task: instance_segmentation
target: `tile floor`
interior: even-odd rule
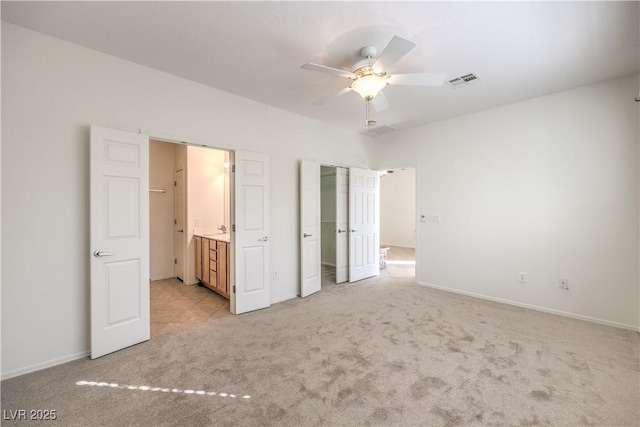
[[[409,248],[390,246],[387,255],[387,268],[380,270],[380,275],[384,277],[400,278],[415,277],[415,248]]]
[[[150,289],[151,311],[151,337],[157,336],[186,328],[191,325],[226,316],[231,316],[229,309],[229,301],[208,288],[198,285],[187,285],[176,279],[165,279],[151,282]]]

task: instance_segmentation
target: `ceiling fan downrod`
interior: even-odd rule
[[[366,104],[365,111],[365,125],[369,127],[372,127],[376,125],[376,121],[375,120],[371,120],[369,119],[370,115],[370,110],[371,102],[373,98],[372,96],[367,96],[365,99],[365,106]]]

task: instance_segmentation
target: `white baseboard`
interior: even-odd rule
[[[175,278],[174,274],[169,276],[153,277],[150,278],[150,281],[164,280],[167,279]]]
[[[271,304],[274,304],[292,299],[296,298],[299,296],[296,294],[286,296],[277,298],[270,301]]]
[[[640,327],[606,320],[578,314],[522,303],[509,300],[455,289],[429,283],[416,281],[417,284],[423,286],[444,291],[473,297],[477,298],[506,304],[538,311],[562,316],[591,322],[633,331],[640,332]]]
[[[75,360],[81,359],[91,355],[89,350],[77,353],[48,361],[39,363],[22,368],[2,373],[1,375],[1,379],[4,380],[41,370],[66,363]]]
[[[380,247],[390,247],[390,246],[403,248],[414,249],[415,249],[415,246],[404,245],[391,243],[382,243],[381,242]]]

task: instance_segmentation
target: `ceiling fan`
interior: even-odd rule
[[[350,91],[354,91],[361,95],[366,103],[366,116],[365,125],[374,126],[376,122],[369,119],[370,105],[379,112],[388,108],[389,104],[382,90],[388,85],[431,86],[440,86],[445,82],[446,73],[389,74],[388,70],[394,66],[397,62],[416,46],[415,43],[395,35],[378,57],[376,46],[366,46],[361,49],[360,53],[363,59],[355,63],[350,71],[312,63],[308,63],[301,66],[302,69],[327,73],[351,79],[351,84],[338,92],[331,94],[315,102],[314,105],[322,105]]]

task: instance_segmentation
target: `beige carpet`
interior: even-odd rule
[[[381,277],[352,284],[325,285],[322,291],[308,298],[291,300],[252,314],[209,320],[93,361],[82,360],[2,382],[2,411],[5,419],[10,411],[37,409],[57,410],[56,422],[3,421],[3,425],[121,426],[126,425],[266,425],[289,426],[316,425],[603,425],[640,426],[639,333],[550,315],[420,287],[407,278]]]

